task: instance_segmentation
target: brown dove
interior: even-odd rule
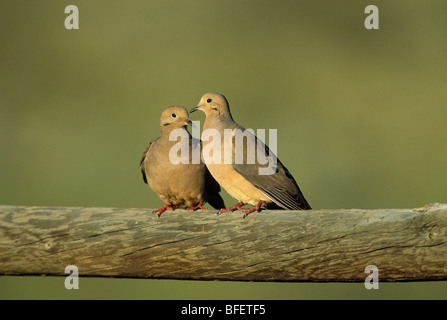
[[[208,171],[204,163],[200,159],[200,140],[191,137],[190,133],[186,129],[187,125],[193,125],[189,119],[187,110],[181,106],[170,106],[162,112],[160,120],[160,136],[151,140],[142,157],[140,164],[144,182],[149,185],[165,204],[162,208],[153,211],[160,216],[165,210],[174,210],[178,208],[183,208],[195,210],[200,209],[207,209],[202,206],[206,201],[217,209],[225,208],[225,204],[219,193],[221,188]],[[198,157],[193,161],[193,152],[199,152]]]
[[[279,208],[291,210],[307,210],[311,209],[292,175],[261,140],[257,139],[255,135],[247,131],[233,120],[227,99],[220,93],[206,93],[200,100],[199,104],[190,111],[191,113],[200,110],[204,112],[206,117],[202,133],[203,154],[206,165],[212,175],[221,186],[239,203],[232,207],[220,210],[218,214],[229,211],[239,210],[243,205],[248,204],[256,207],[251,209],[244,209],[244,218],[249,214],[255,211],[261,211],[261,207],[272,208]],[[250,152],[254,152],[264,151],[264,157],[267,161],[261,162],[257,156],[255,161],[249,162]],[[244,133],[243,144],[236,145],[237,132]],[[260,174],[262,169],[266,169],[271,164],[270,172]],[[237,160],[237,153],[242,154],[242,162]],[[210,153],[209,159],[205,159],[206,153]],[[231,152],[230,156],[224,152]]]

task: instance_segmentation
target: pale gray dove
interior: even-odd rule
[[[203,127],[202,136],[203,154],[205,162],[211,174],[222,187],[239,203],[232,207],[220,210],[219,214],[240,209],[243,205],[248,204],[256,207],[251,209],[243,209],[244,217],[255,211],[261,211],[261,207],[272,208],[279,208],[291,210],[307,210],[311,208],[291,174],[262,141],[258,139],[234,121],[230,112],[228,101],[221,93],[206,93],[200,100],[199,104],[190,111],[191,113],[201,109],[207,116]],[[251,151],[253,153],[257,150],[263,151],[264,159],[270,162],[261,161],[255,156],[255,161],[250,162],[248,157]],[[237,149],[235,142],[238,132],[245,133],[245,137]],[[230,151],[225,152],[225,145],[230,145]],[[238,158],[238,154],[243,156],[243,162]],[[271,172],[265,171],[261,171],[270,168]],[[217,131],[219,135],[213,138]],[[208,161],[205,157],[209,154]],[[216,147],[216,143],[221,145]],[[258,147],[253,149],[253,145]]]
[[[224,201],[219,194],[220,186],[211,175],[204,164],[200,159],[200,140],[193,138],[186,129],[187,125],[191,125],[186,108],[179,106],[170,106],[162,112],[160,120],[160,137],[152,139],[143,154],[140,164],[144,182],[149,185],[165,204],[162,208],[153,211],[160,216],[165,210],[174,210],[178,208],[183,208],[195,210],[200,209],[207,209],[202,206],[206,201],[218,210],[225,207]],[[193,152],[199,152],[195,162],[193,160]],[[170,141],[171,132],[173,136]]]

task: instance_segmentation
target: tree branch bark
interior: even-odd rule
[[[338,281],[345,282],[364,281],[369,274],[365,274],[365,266],[374,265],[378,268],[380,281],[447,280],[447,205],[435,204],[419,209],[390,209],[370,210],[350,209],[299,211],[265,211],[254,213],[242,220],[242,212],[228,213],[217,216],[215,211],[167,211],[159,218],[150,209],[29,207],[17,206],[0,206],[0,275],[40,275],[67,276],[64,272],[66,265],[78,266],[80,276],[137,278],[255,281],[300,281],[317,282]]]

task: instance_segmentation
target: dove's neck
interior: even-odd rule
[[[206,117],[206,118],[203,129],[204,130],[214,128],[212,129],[231,128],[236,128],[237,126],[236,122],[233,119],[230,113],[226,114],[214,114]]]
[[[190,138],[190,134],[189,133],[185,127],[173,128],[168,125],[169,126],[162,126],[160,132],[161,130],[161,138],[164,142],[169,144],[169,140],[170,141],[175,144],[179,139],[183,139]],[[171,133],[172,133],[171,141],[170,139]]]

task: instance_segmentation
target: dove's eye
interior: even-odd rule
[[[178,117],[176,113],[172,113],[171,116],[171,117],[175,119],[176,118]]]
[[[209,97],[206,101],[207,103],[211,103],[213,100],[210,98]]]

